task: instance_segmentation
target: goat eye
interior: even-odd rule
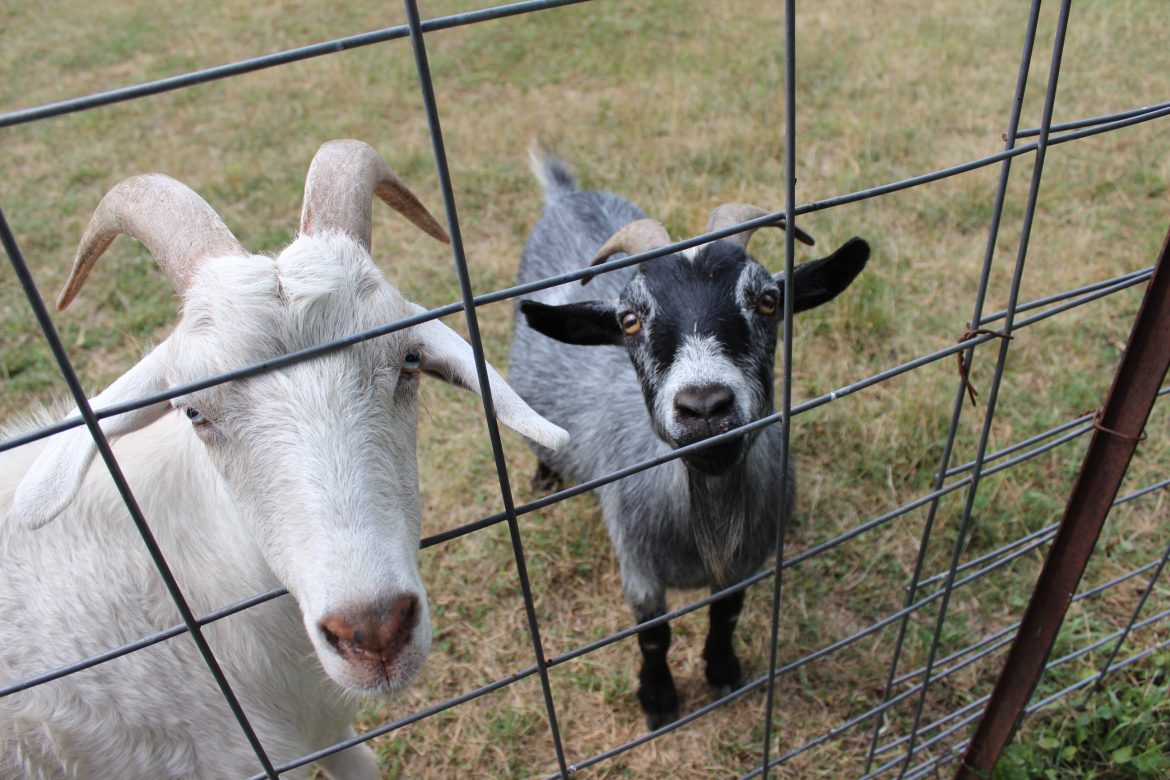
[[[422,357],[419,351],[411,349],[405,354],[402,365],[402,370],[411,373],[418,372],[421,368]]]
[[[202,412],[192,407],[185,407],[184,413],[191,423],[196,426],[205,424],[209,421]]]
[[[621,314],[619,320],[621,326],[624,332],[628,335],[633,335],[639,332],[641,328],[641,322],[637,314],[631,311],[628,311]]]
[[[777,296],[774,292],[766,291],[759,296],[756,303],[756,309],[758,313],[767,316],[771,316],[775,314],[777,310],[778,300]]]

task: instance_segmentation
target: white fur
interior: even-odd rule
[[[423,368],[478,391],[469,345],[436,320],[281,369],[211,388],[104,421],[120,465],[192,611],[199,616],[283,583],[292,594],[210,625],[204,632],[271,760],[278,765],[352,735],[357,694],[391,694],[408,684],[423,666],[431,635],[424,588],[416,565],[421,523],[415,450],[418,372],[402,368],[407,352],[421,354]],[[95,446],[84,428],[0,454],[0,685],[9,685],[176,625],[181,621],[104,466],[92,463]],[[184,635],[116,660],[0,699],[0,778],[238,778],[259,772],[259,764],[189,636]],[[419,310],[385,281],[360,243],[340,233],[300,237],[275,259],[248,255],[207,260],[184,296],[183,315],[171,337],[93,401],[98,409],[407,317]],[[378,608],[405,594],[418,598],[419,621],[397,660],[389,666],[348,661],[325,640],[319,626],[328,614]],[[491,370],[491,388],[500,420],[549,447],[563,444],[568,434],[539,417]],[[379,774],[371,751],[362,745],[318,763],[331,778],[375,778]]]
[[[748,405],[748,399],[754,395],[751,384],[745,379],[742,368],[724,354],[717,339],[711,336],[688,335],[682,341],[674,360],[659,382],[660,388],[656,397],[654,413],[664,431],[676,438],[683,436],[686,431],[679,419],[675,401],[679,393],[685,388],[721,385],[729,387],[733,392],[735,407],[740,419],[752,420],[752,410]]]

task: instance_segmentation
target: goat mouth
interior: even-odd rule
[[[367,694],[390,694],[407,686],[418,675],[429,648],[424,625],[420,630],[419,617],[422,608],[415,596],[403,596],[387,607],[354,613],[334,612],[318,625],[318,653],[329,675],[350,690]]]
[[[683,456],[682,460],[689,468],[704,474],[714,476],[723,474],[734,468],[742,461],[745,450],[743,438],[737,438],[709,446]],[[677,446],[681,446],[695,442],[679,442]]]
[[[338,674],[331,675],[345,687],[358,693],[376,695],[389,695],[406,688],[416,677],[422,666],[421,660],[408,651],[393,659],[386,659],[371,653],[360,651],[350,654],[345,647],[337,647],[337,653],[343,665]]]

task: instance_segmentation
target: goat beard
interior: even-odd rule
[[[729,473],[717,476],[705,475],[690,471],[691,511],[690,522],[697,551],[714,587],[721,588],[731,584],[731,577],[739,573],[736,564],[740,558],[745,539],[747,506],[745,486],[745,468],[734,468]]]

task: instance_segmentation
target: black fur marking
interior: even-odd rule
[[[732,360],[751,351],[752,340],[736,294],[740,277],[750,259],[743,250],[729,242],[719,241],[705,247],[691,261],[674,254],[663,261],[643,264],[641,272],[646,289],[656,303],[649,348],[652,356],[660,369],[665,370],[673,361],[683,338],[690,335],[713,336]]]
[[[580,345],[620,345],[625,343],[625,336],[618,322],[615,309],[612,305],[593,301],[554,306],[531,300],[522,300],[519,308],[533,329],[551,338],[566,343]]]
[[[801,312],[821,305],[831,300],[848,287],[865,266],[871,253],[868,242],[855,236],[829,256],[798,266],[794,271],[795,287],[796,291],[793,306],[794,312]],[[782,284],[782,274],[778,274],[777,279]]]
[[[639,631],[638,638],[643,660],[639,676],[640,683],[637,695],[650,730],[654,730],[678,719],[679,713],[677,692],[666,660],[671,641],[671,630],[668,622]]]
[[[702,656],[706,664],[705,673],[708,683],[721,694],[727,693],[742,686],[742,676],[740,664],[735,652],[732,639],[736,625],[744,600],[744,591],[738,591],[710,604],[709,615],[709,630]]]
[[[538,461],[537,469],[531,480],[530,485],[531,489],[537,492],[553,492],[561,488],[564,483],[563,477],[552,468],[541,461]]]

